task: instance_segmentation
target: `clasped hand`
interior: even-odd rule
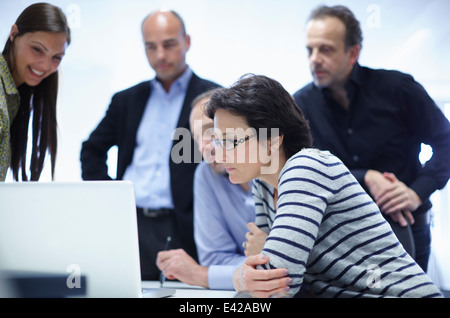
[[[374,170],[369,170],[366,175],[365,182],[376,203],[379,207],[381,212],[388,215],[402,226],[407,226],[406,216],[410,224],[414,224],[414,218],[412,214],[422,203],[422,202],[417,193],[396,178],[394,174],[385,172],[384,174]]]

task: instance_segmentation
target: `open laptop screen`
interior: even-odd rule
[[[9,271],[21,271],[58,274],[66,274],[68,288],[79,288],[79,277],[86,277],[87,297],[141,297],[141,287],[135,199],[133,183],[123,181],[91,181],[67,183],[54,182],[50,183],[33,182],[23,183],[0,183],[0,251],[3,269]]]

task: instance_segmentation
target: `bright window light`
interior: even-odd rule
[[[444,113],[446,117],[450,120],[450,103],[446,103],[445,105],[444,103]]]
[[[433,152],[431,146],[425,144],[421,144],[421,151],[419,155],[419,159],[422,165],[426,163],[431,157]]]

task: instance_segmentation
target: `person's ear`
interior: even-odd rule
[[[361,50],[361,46],[359,45],[354,45],[349,49],[350,55],[350,63],[353,65],[358,61],[360,52]]]
[[[272,137],[270,140],[270,147],[272,150],[276,150],[279,151],[282,145],[283,141],[284,135],[279,135],[281,136]]]
[[[187,34],[185,37],[186,52],[188,52],[190,48],[191,44],[191,39],[190,35]]]
[[[9,37],[11,42],[13,42],[14,38],[16,37],[19,32],[18,27],[16,24],[14,24],[11,29],[10,35]]]
[[[273,152],[274,153],[279,153],[281,149],[283,141],[283,135],[280,136],[272,137],[271,138],[267,140],[268,144],[267,151],[268,151],[268,155],[271,156]]]

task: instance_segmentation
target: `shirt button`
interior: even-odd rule
[[[353,133],[353,129],[351,128],[350,128],[347,130],[347,134],[350,135],[354,134]]]
[[[354,155],[353,157],[353,161],[356,162],[360,161],[359,160],[359,156],[358,155]]]

